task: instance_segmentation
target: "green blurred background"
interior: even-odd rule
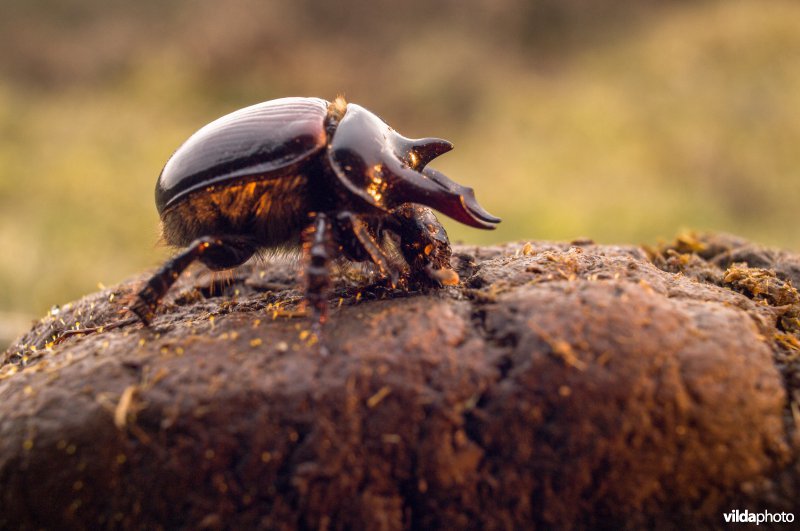
[[[797,205],[800,194],[800,1],[472,0],[427,1],[197,0],[2,0],[0,22],[0,348],[50,308],[159,264],[169,251],[158,246],[153,190],[158,173],[173,150],[200,125],[239,107],[286,95],[314,95],[330,99],[338,93],[371,109],[406,136],[442,136],[457,146],[434,165],[459,182],[475,187],[482,205],[505,220],[496,232],[481,232],[446,221],[452,239],[479,244],[521,239],[572,239],[583,235],[601,242],[655,243],[687,228],[725,230],[796,251],[800,246]]]

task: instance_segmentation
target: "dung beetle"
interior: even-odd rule
[[[456,284],[459,276],[450,267],[451,248],[445,231],[428,206],[474,228],[491,229],[501,220],[489,214],[477,203],[472,189],[453,182],[443,174],[426,166],[432,159],[452,149],[452,143],[438,138],[409,139],[400,135],[373,113],[340,97],[331,102],[317,98],[289,97],[249,106],[222,117],[199,129],[174,152],[158,178],[155,195],[165,243],[184,249],[163,265],[140,291],[130,309],[147,325],[152,319],[159,302],[184,269],[197,259],[214,271],[238,267],[259,251],[302,247],[305,264],[305,297],[312,314],[312,327],[318,335],[327,316],[330,261],[341,256],[351,261],[373,263],[395,286],[399,277],[434,284]]]

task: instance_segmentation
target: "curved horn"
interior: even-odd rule
[[[446,189],[452,194],[458,195],[463,206],[470,214],[473,217],[490,225],[482,228],[495,229],[494,225],[502,221],[501,218],[494,216],[489,213],[478,203],[472,188],[457,184],[442,173],[432,168],[425,168],[422,172],[424,175]]]
[[[490,214],[478,204],[473,189],[457,184],[440,172],[431,168],[424,168],[421,173],[402,165],[401,161],[387,160],[384,165],[387,172],[401,178],[392,180],[391,187],[393,196],[403,202],[418,203],[432,208],[460,222],[473,227],[491,230],[502,220]]]
[[[409,159],[413,168],[419,171],[423,169],[428,163],[437,157],[453,149],[453,144],[446,140],[438,138],[429,137],[420,139],[403,139],[401,148],[405,152],[401,156]],[[411,155],[406,157],[406,152]]]

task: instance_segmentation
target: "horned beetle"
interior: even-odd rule
[[[159,302],[186,267],[197,259],[212,270],[223,270],[241,265],[260,250],[301,246],[305,263],[305,297],[312,314],[312,328],[318,335],[327,318],[330,260],[340,256],[352,261],[372,263],[395,284],[399,276],[439,284],[456,284],[459,278],[450,266],[451,248],[445,231],[430,207],[468,226],[491,230],[501,220],[489,214],[477,202],[472,189],[459,185],[426,164],[454,147],[450,142],[436,138],[409,139],[397,133],[375,114],[340,97],[331,102],[316,98],[290,97],[260,103],[228,114],[199,129],[169,158],[157,181],[155,197],[165,243],[183,249],[157,271],[138,294],[130,309],[147,325],[153,318]],[[391,248],[399,250],[405,265],[389,258]]]

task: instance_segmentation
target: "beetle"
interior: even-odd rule
[[[213,271],[238,267],[255,254],[268,249],[301,248],[305,263],[305,301],[311,312],[313,330],[318,336],[327,317],[330,284],[329,269],[332,258],[343,257],[349,261],[371,263],[396,286],[399,277],[436,285],[458,283],[458,276],[450,265],[451,250],[447,235],[431,208],[474,228],[491,229],[501,221],[479,206],[472,189],[456,183],[426,164],[454,147],[448,141],[436,138],[409,139],[399,134],[371,111],[338,97],[332,102],[312,97],[290,97],[258,103],[224,116],[195,131],[170,157],[157,179],[155,197],[165,243],[184,249],[166,262],[138,293],[130,309],[146,325],[152,321],[159,302],[184,269],[197,259]]]

